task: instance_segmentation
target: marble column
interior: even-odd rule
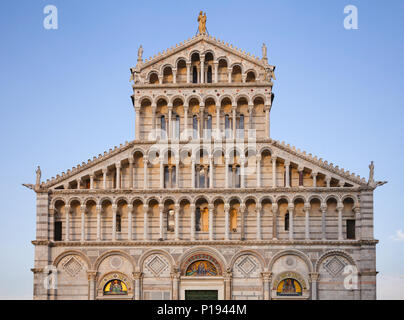
[[[89,300],[95,300],[95,289],[96,285],[95,280],[97,272],[95,271],[90,270],[86,272],[88,273],[87,274],[89,286]]]
[[[77,189],[80,190],[81,178],[80,178],[78,179],[77,180]]]
[[[240,187],[244,189],[245,187],[245,158],[246,157],[242,156],[240,158],[240,176],[241,174],[240,181]]]
[[[81,205],[80,207],[81,215],[81,241],[85,241],[85,219],[86,207],[85,205]]]
[[[319,273],[313,272],[311,274],[310,272],[311,289],[311,296],[312,300],[317,300],[317,285],[319,277]]]
[[[229,235],[230,223],[230,219],[229,214],[230,206],[227,202],[224,206],[225,220],[225,240],[229,240]]]
[[[293,204],[289,204],[288,210],[289,212],[289,240],[293,240],[294,238],[294,206]]]
[[[141,283],[142,275],[144,275],[140,272],[133,272],[134,286],[134,299],[137,300],[142,300],[141,293]]]
[[[191,188],[195,188],[195,161],[194,157],[191,157]]]
[[[302,166],[298,166],[299,180],[299,187],[303,187],[304,185],[304,179],[303,181],[304,177],[303,175],[304,167]]]
[[[209,188],[213,188],[214,186],[214,181],[213,183],[214,175],[213,159],[213,155],[209,155]]]
[[[278,209],[278,205],[276,204],[272,204],[272,208],[273,224],[272,229],[273,236],[273,240],[277,240],[277,221]]]
[[[149,208],[148,204],[144,204],[143,207],[144,221],[143,234],[143,238],[146,242],[149,238],[148,233],[148,212]]]
[[[146,157],[144,155],[143,160],[143,171],[144,169],[143,176],[143,189],[147,189],[148,187],[148,169],[147,171],[148,165],[148,161]]]
[[[256,207],[256,240],[258,240],[258,241],[262,239],[261,222],[261,212],[262,208],[261,204],[258,204]]]
[[[133,189],[134,187],[134,169],[133,167],[134,163],[134,159],[130,154],[129,161],[129,189]]]
[[[160,157],[159,161],[160,165],[159,171],[160,175],[160,189],[164,189],[164,158]]]
[[[245,223],[246,205],[243,203],[241,203],[239,208],[240,216],[240,230],[241,228],[240,235],[240,240],[245,240]]]
[[[216,104],[216,138],[218,141],[221,137],[220,122],[220,105]]]
[[[186,62],[187,74],[187,83],[191,83],[192,82],[191,79],[191,62]]]
[[[189,107],[186,103],[183,107],[184,107],[184,128],[185,136],[185,140],[188,140],[189,136],[188,129],[188,115]]]
[[[318,173],[316,172],[312,172],[311,175],[313,179],[313,187],[317,187],[317,177]]]
[[[65,241],[70,241],[70,205],[66,205],[65,208]]]
[[[113,204],[115,205],[112,205],[112,236],[112,241],[116,241],[116,225],[117,209],[117,205]]]
[[[166,135],[168,139],[172,139],[172,112],[173,108],[172,104],[168,104],[168,134]]]
[[[232,132],[233,130],[232,138],[235,139],[236,139],[236,117],[237,105],[232,105]]]
[[[226,271],[224,277],[225,295],[224,299],[227,300],[232,300],[232,285],[231,287],[232,281],[232,272],[228,271]]]
[[[133,226],[132,228],[133,219],[132,216],[133,206],[132,204],[128,204],[127,208],[128,210],[128,240],[131,241],[133,240],[132,235]]]
[[[153,140],[155,140],[157,139],[156,124],[156,111],[157,107],[155,103],[152,103],[152,134]]]
[[[202,139],[204,138],[204,120],[205,116],[204,111],[204,106],[200,106],[200,110],[199,123],[199,138]]]
[[[103,177],[103,188],[104,190],[107,189],[107,170],[108,172],[107,168],[103,168],[105,169],[102,169]]]
[[[218,63],[219,65],[218,61],[215,61],[213,62],[214,66],[214,83],[217,83],[218,81]]]
[[[310,203],[306,203],[304,204],[305,220],[305,239],[308,240],[310,239],[310,216],[309,218],[310,212]]]
[[[354,207],[355,217],[355,239],[360,240],[361,240],[362,236],[361,228],[362,224],[362,218],[361,220],[362,215],[361,214],[361,210],[360,206],[356,206]]]
[[[266,139],[270,138],[270,107],[269,105],[265,105],[264,109],[265,111],[265,137]]]
[[[164,217],[163,213],[164,209],[164,205],[163,204],[159,204],[159,240],[164,240]]]
[[[96,205],[97,222],[97,241],[101,241],[101,214],[102,206],[100,205]]]
[[[178,190],[180,187],[180,162],[179,158],[176,158],[175,161],[175,168],[176,172],[175,179],[176,177],[175,186]]]
[[[212,241],[214,240],[213,229],[213,222],[214,206],[213,204],[209,204],[208,208],[209,212],[209,240]]]
[[[225,155],[225,188],[229,188],[229,156],[227,155]]]
[[[232,69],[230,68],[228,68],[228,83],[232,83]]]
[[[174,269],[174,271],[170,274],[172,283],[172,300],[179,300],[179,287],[180,271],[179,273],[178,269]]]
[[[175,212],[175,241],[179,241],[180,240],[179,235],[179,222],[180,206],[179,204],[175,204],[175,208],[174,206]]]
[[[248,129],[248,138],[253,138],[254,136],[252,135],[253,127],[253,112],[254,106],[253,104],[249,104],[248,107],[249,118]]]
[[[94,188],[94,174],[91,174],[89,175],[90,179],[90,190],[93,190]]]
[[[204,83],[205,82],[204,75],[204,69],[205,57],[204,55],[200,55],[200,83]]]
[[[256,157],[256,163],[257,173],[256,180],[257,178],[256,184],[257,188],[260,188],[261,186],[261,160],[262,158],[260,154],[259,153]]]
[[[338,217],[338,240],[343,240],[342,223],[342,216],[343,204],[341,203],[339,203],[337,207]]]
[[[285,187],[289,188],[291,187],[290,178],[290,161],[285,161],[284,166],[285,164]]]
[[[136,140],[140,140],[141,139],[140,134],[140,106],[135,106],[135,136]]]
[[[120,176],[122,175],[120,174],[121,164],[119,163],[117,163],[115,164],[116,168],[116,189],[121,189]]]
[[[191,219],[190,224],[190,233],[191,241],[194,241],[195,239],[195,212],[196,208],[195,204],[191,204],[190,207],[191,212],[190,219]]]
[[[329,188],[330,188],[331,177],[330,176],[326,176],[325,179],[326,183],[326,187]]]
[[[270,300],[270,284],[271,272],[263,272],[261,273],[262,277],[263,287],[264,296],[264,300]]]
[[[177,69],[175,68],[172,69],[173,75],[173,84],[176,84],[177,82]]]
[[[322,240],[326,240],[326,214],[327,208],[326,204],[322,204],[320,208],[322,213]]]
[[[277,170],[276,166],[277,162],[277,158],[276,156],[272,156],[271,160],[272,162],[272,180],[273,188],[276,188],[277,186],[277,173],[276,169]]]

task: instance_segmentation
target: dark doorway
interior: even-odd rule
[[[218,300],[218,291],[216,290],[185,290],[185,300]]]
[[[58,221],[57,220],[54,224],[54,241],[62,241],[62,222]]]

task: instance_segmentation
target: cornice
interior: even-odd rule
[[[161,241],[157,240],[153,241],[86,241],[61,241],[37,240],[33,240],[32,244],[36,246],[39,245],[45,245],[51,247],[151,247],[174,246],[199,246],[203,245],[208,246],[266,246],[270,245],[277,246],[290,246],[294,247],[299,245],[306,246],[346,246],[359,247],[364,245],[369,246],[369,245],[374,246],[380,241],[376,240],[345,240],[341,241],[333,240],[263,240],[260,241],[256,240],[226,240],[216,240],[212,241],[204,240],[191,241],[187,240],[176,241],[168,240]]]
[[[255,82],[251,83],[245,82],[246,83],[240,82],[225,83],[223,82],[219,82],[215,83],[196,83],[198,84],[190,83],[182,83],[150,84],[136,84],[132,85],[133,90],[144,89],[148,90],[153,89],[181,89],[188,88],[193,89],[198,88],[206,89],[223,88],[227,88],[231,87],[238,88],[240,87],[245,88],[250,88],[257,87],[262,88],[273,87],[273,82]]]

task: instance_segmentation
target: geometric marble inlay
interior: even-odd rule
[[[247,255],[238,265],[239,269],[246,275],[248,275],[257,268],[257,264],[248,256]]]
[[[148,269],[152,271],[156,276],[158,275],[168,266],[165,261],[160,258],[159,256],[155,256],[152,260],[147,263],[147,265]]]
[[[324,267],[331,276],[336,277],[341,274],[346,264],[342,261],[336,256],[335,256],[332,258],[324,264]]]
[[[67,261],[63,264],[63,266],[64,270],[71,276],[73,277],[77,275],[81,270],[82,269],[82,265],[76,258],[72,257]]]
[[[113,257],[112,257],[110,261],[110,265],[113,269],[117,269],[121,267],[122,263],[123,262],[121,258],[117,256]]]

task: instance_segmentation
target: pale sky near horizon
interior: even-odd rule
[[[0,159],[0,211],[3,231],[0,235],[0,299],[32,299],[32,274],[34,247],[31,242],[35,237],[35,194],[20,184],[34,182],[36,165],[41,165],[43,179],[50,178],[119,144],[134,139],[134,113],[130,98],[129,68],[136,64],[138,46],[142,43],[145,57],[152,56],[196,34],[199,10],[207,11],[209,33],[255,55],[261,56],[261,46],[264,41],[268,48],[269,63],[276,66],[275,98],[271,114],[271,137],[286,142],[366,178],[370,161],[375,161],[375,179],[390,182],[374,192],[375,218],[375,236],[380,242],[377,246],[378,298],[404,299],[404,244],[403,187],[404,173],[402,168],[404,131],[402,126],[404,93],[403,1],[319,0],[203,1],[203,7],[190,1],[156,1],[2,0],[0,5],[0,116],[2,121],[0,145],[2,152]],[[344,30],[344,7],[350,4],[358,6],[359,30]],[[58,30],[47,30],[43,28],[44,7],[50,3],[58,8]]]

